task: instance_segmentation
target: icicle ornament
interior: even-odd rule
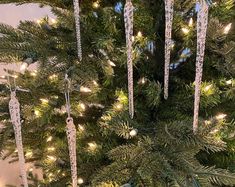
[[[9,110],[12,124],[13,124],[15,136],[16,141],[16,145],[18,153],[20,169],[20,173],[23,183],[24,187],[28,187],[27,175],[25,167],[25,161],[23,148],[22,137],[21,129],[20,112],[20,105],[18,100],[16,97],[16,91],[11,91],[11,98],[9,104]]]
[[[202,79],[203,65],[205,50],[206,35],[207,31],[208,19],[208,5],[206,1],[205,0],[201,0],[198,2],[198,6],[197,23],[197,50],[196,65],[196,69],[195,88],[195,93],[194,110],[194,114],[193,129],[194,133],[196,133],[198,129],[198,118],[199,114],[200,96],[200,90]]]
[[[65,95],[66,103],[66,108],[68,116],[68,117],[66,121],[66,133],[68,142],[70,161],[71,168],[72,182],[72,187],[77,187],[78,180],[77,177],[77,166],[76,149],[76,129],[74,124],[73,119],[70,114],[70,91],[69,93],[70,87],[70,79],[69,81],[67,73],[65,77],[66,87]]]
[[[133,10],[134,8],[132,4],[131,0],[126,0],[126,3],[124,9],[124,17],[125,27],[126,39],[127,55],[127,59],[128,77],[128,88],[129,106],[129,113],[131,118],[133,118],[134,114],[134,102],[133,83],[133,66],[132,57],[133,59],[132,52],[132,46],[133,28]]]
[[[169,80],[169,76],[170,62],[170,58],[172,45],[172,41],[171,37],[172,30],[173,14],[174,8],[173,10],[174,4],[174,0],[165,0],[165,17],[166,21],[165,32],[165,64],[164,81],[164,98],[166,99],[168,98]]]
[[[79,0],[73,0],[74,10],[75,23],[76,29],[77,46],[77,51],[78,57],[81,62],[82,59],[82,54],[81,39],[80,23],[80,11]]]

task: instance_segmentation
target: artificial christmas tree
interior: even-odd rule
[[[212,161],[208,162],[208,158],[226,157],[232,164],[235,158],[232,153],[234,142],[234,102],[235,98],[234,89],[234,37],[229,23],[234,19],[234,0],[213,2],[210,6],[203,75],[203,82],[201,86],[200,117],[197,133],[193,134],[193,109],[196,53],[196,30],[194,22],[196,21],[195,1],[175,1],[171,48],[171,56],[168,99],[164,100],[162,89],[164,80],[164,62],[165,8],[164,1],[140,0],[132,1],[134,8],[134,36],[132,40],[133,81],[134,89],[134,119],[129,115],[128,104],[127,60],[124,15],[124,1],[115,1],[111,0],[95,1],[86,0],[80,1],[80,22],[82,53],[82,59],[78,59],[76,29],[74,15],[73,0],[0,0],[0,3],[38,3],[51,6],[53,12],[57,17],[56,23],[49,18],[45,18],[36,22],[27,21],[21,22],[17,30],[4,24],[0,25],[0,60],[9,63],[15,62],[27,64],[38,63],[38,69],[33,72],[26,71],[22,73],[8,71],[10,81],[14,79],[19,87],[30,90],[30,92],[18,92],[17,95],[21,105],[22,133],[26,162],[31,162],[43,169],[44,179],[39,181],[34,176],[30,175],[36,186],[65,186],[72,183],[69,150],[66,135],[66,101],[63,94],[69,90],[65,84],[66,73],[72,83],[69,89],[71,114],[76,129],[77,171],[78,186],[145,186],[149,187],[174,186],[200,186],[207,187],[212,186],[235,185],[235,174],[228,171],[226,165]],[[1,84],[1,120],[4,125],[0,137],[2,157],[10,156],[14,159],[18,159],[15,151],[14,134],[8,110],[9,91],[7,84]],[[212,165],[224,168],[212,167]]]

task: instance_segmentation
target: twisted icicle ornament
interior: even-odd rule
[[[67,137],[69,148],[70,161],[71,167],[72,181],[72,185],[73,187],[77,187],[77,171],[76,154],[76,130],[75,126],[73,122],[73,118],[69,117],[68,117],[66,121],[67,125],[66,126],[66,131]]]
[[[66,108],[68,116],[67,120],[66,121],[66,133],[68,142],[70,161],[71,168],[72,182],[72,187],[77,187],[77,181],[78,183],[77,174],[77,167],[76,150],[76,130],[75,126],[73,122],[73,119],[70,114],[70,91],[69,93],[70,87],[70,79],[69,81],[67,73],[65,77],[66,87],[65,95],[66,103]]]
[[[78,57],[81,62],[82,58],[82,54],[81,39],[80,24],[80,13],[79,0],[73,0],[74,7],[74,11],[75,23],[76,29],[77,45],[77,49]]]
[[[16,141],[16,145],[18,152],[19,161],[20,169],[20,175],[21,175],[24,187],[28,187],[27,176],[26,170],[25,167],[25,160],[24,156],[22,138],[21,129],[20,112],[20,105],[16,97],[16,93],[15,91],[11,91],[11,98],[9,104],[9,110],[11,118],[11,121],[13,125],[14,129],[15,137]]]
[[[164,98],[167,99],[168,97],[169,77],[169,72],[170,60],[170,56],[172,41],[171,36],[172,28],[173,16],[173,12],[174,0],[165,0],[165,17],[166,21],[165,32],[165,63],[164,88]]]
[[[200,90],[202,78],[203,66],[204,57],[205,49],[206,36],[208,20],[208,5],[205,0],[200,0],[200,2],[198,2],[200,6],[197,17],[197,50],[196,65],[196,69],[195,88],[195,93],[194,110],[194,114],[193,129],[194,133],[196,133],[198,129],[198,118],[199,114],[200,94]]]
[[[133,81],[133,71],[132,52],[132,46],[133,28],[133,10],[134,8],[132,4],[131,0],[126,0],[126,3],[124,9],[124,15],[125,27],[126,39],[127,55],[127,59],[128,77],[128,88],[129,106],[129,113],[131,118],[133,118],[134,114],[134,104]]]

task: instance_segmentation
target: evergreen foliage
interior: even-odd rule
[[[17,63],[24,62],[28,64],[37,63],[38,67],[37,72],[16,72],[5,70],[11,75],[9,81],[13,82],[13,76],[17,75],[16,83],[20,88],[29,89],[30,92],[16,92],[21,105],[23,141],[27,163],[31,162],[42,169],[44,174],[43,180],[39,180],[29,172],[29,177],[35,183],[31,186],[42,186],[63,187],[70,184],[71,179],[68,149],[65,130],[66,121],[64,92],[65,87],[64,77],[67,72],[72,83],[71,92],[71,109],[73,118],[78,131],[77,136],[78,177],[82,178],[85,182],[80,186],[114,187],[118,186],[173,187],[192,187],[233,186],[235,182],[234,154],[235,138],[234,129],[235,109],[235,64],[234,59],[235,51],[234,28],[228,34],[224,33],[224,27],[235,19],[234,0],[221,0],[211,5],[204,66],[201,102],[200,109],[200,121],[198,134],[194,135],[192,129],[196,49],[195,1],[183,0],[176,0],[175,7],[173,30],[174,48],[172,48],[169,99],[164,101],[162,93],[164,58],[164,1],[142,0],[132,0],[135,7],[134,18],[134,80],[135,118],[130,119],[128,112],[126,55],[123,10],[124,1],[104,0],[99,1],[81,0],[81,28],[83,55],[82,63],[77,60],[76,47],[76,37],[73,13],[72,0],[0,0],[1,4],[8,3],[22,4],[27,3],[38,3],[42,6],[49,5],[57,18],[55,23],[48,17],[41,19],[38,23],[31,21],[24,21],[16,28],[4,24],[0,24],[0,61],[8,63]],[[8,84],[0,84],[0,119],[4,126],[0,133],[0,155],[3,159],[10,157],[14,163],[18,159],[15,150],[14,134],[8,110],[9,94]],[[188,22],[191,17],[194,21],[193,25],[189,27]],[[182,33],[182,28],[190,29],[188,34]],[[90,88],[87,92],[82,92],[83,87]],[[138,135],[130,134],[134,130]],[[95,1],[99,6],[93,6]],[[220,114],[227,114],[225,118]]]

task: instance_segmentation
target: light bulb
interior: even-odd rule
[[[47,99],[40,98],[42,99],[39,100],[43,103],[41,104],[48,104],[49,100]]]
[[[228,34],[231,28],[232,24],[233,23],[229,23],[224,29],[224,34]]]
[[[24,62],[25,63],[22,63],[20,67],[20,71],[25,71],[28,66],[28,64]]]
[[[137,33],[137,37],[140,38],[143,36],[141,32],[140,31]]]
[[[92,91],[89,89],[89,88],[81,86],[80,89],[81,92],[88,93]]]
[[[93,142],[89,143],[88,142],[89,149],[93,151],[97,148],[97,144]]]
[[[56,157],[52,156],[47,156],[47,158],[51,161],[56,161]]]
[[[100,5],[98,1],[94,2],[93,2],[92,6],[94,7],[92,8],[99,8]]]
[[[32,72],[29,74],[34,77],[37,76],[37,71],[36,70]]]
[[[29,172],[32,172],[33,170],[32,166],[30,169],[29,167]]]
[[[32,151],[28,151],[25,155],[27,157],[32,157],[33,154]]]
[[[121,110],[123,107],[124,106],[120,103],[117,103],[115,106],[115,107],[117,110]]]
[[[80,131],[84,131],[85,130],[84,126],[80,125],[78,125],[78,129],[79,127]]]
[[[190,18],[189,22],[188,26],[189,24],[189,27],[192,27],[193,25],[193,18]]]
[[[46,149],[49,151],[54,151],[55,149],[55,147],[50,147]]]
[[[3,75],[4,76],[0,76],[3,80],[4,79],[7,77]]]
[[[132,36],[132,42],[134,42],[135,38],[136,37]]]
[[[140,84],[145,84],[146,82],[146,78],[145,77],[141,78],[138,82]]]
[[[78,178],[77,182],[78,180],[78,184],[83,184],[84,182],[84,180],[82,178]]]
[[[39,18],[36,22],[39,24],[43,23],[42,22],[41,18],[40,20]]]
[[[189,29],[185,28],[182,28],[182,30],[184,34],[188,34],[189,33]]]
[[[94,80],[93,79],[93,84],[96,86],[98,86],[98,83]]]
[[[131,130],[129,134],[130,134],[131,137],[133,137],[137,135],[138,131],[137,129],[132,129],[134,130]]]
[[[47,138],[47,142],[53,141],[52,140],[52,136],[50,136]]]
[[[232,84],[232,80],[230,80],[226,81],[227,86],[228,85],[231,85]]]
[[[36,117],[40,117],[41,114],[39,110],[35,110],[34,113],[36,116]]]
[[[58,75],[54,74],[48,77],[50,78],[48,79],[52,80],[58,78]]]
[[[85,104],[84,103],[80,103],[79,105],[82,110],[85,110],[86,108]]]
[[[217,121],[218,120],[221,120],[225,118],[227,115],[225,114],[220,114],[216,116]]]
[[[208,91],[212,88],[212,84],[207,86],[203,89],[206,91]]]
[[[56,24],[57,22],[57,20],[53,18],[51,18],[51,22],[52,24]]]
[[[110,60],[108,60],[109,65],[113,67],[117,66],[116,65],[115,63]]]

